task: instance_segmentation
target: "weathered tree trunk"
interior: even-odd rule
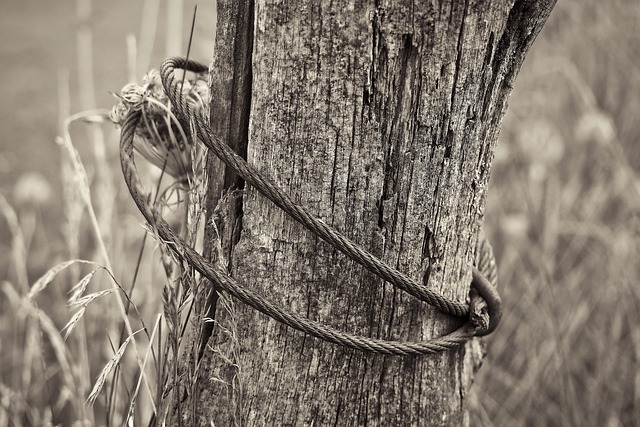
[[[298,202],[381,259],[446,296],[464,302],[468,298],[473,250],[481,224],[492,156],[509,94],[525,56],[556,0],[406,2],[298,1],[284,2],[267,0],[247,3],[219,0],[216,54],[212,68],[212,127],[252,164],[267,173]],[[477,342],[436,356],[396,357],[366,354],[321,341],[286,327],[244,305],[222,296],[215,310],[216,325],[200,367],[198,392],[188,394],[190,413],[201,424],[259,426],[300,425],[460,425],[468,423],[465,410],[466,394],[483,353]],[[233,277],[281,306],[345,331],[377,338],[418,341],[445,334],[461,323],[385,283],[312,234],[249,186],[231,197],[219,197],[243,186],[243,181],[211,159],[211,177],[207,250],[223,257]]]

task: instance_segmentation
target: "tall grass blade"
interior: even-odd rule
[[[51,268],[38,279],[32,286],[28,294],[27,295],[27,299],[31,301],[50,284],[57,275],[62,271],[72,265],[80,263],[85,264],[91,264],[96,265],[94,262],[80,259],[75,259],[73,260],[65,261],[58,264]]]
[[[112,371],[119,363],[129,343],[137,333],[141,332],[144,329],[139,329],[125,339],[123,343],[118,349],[114,355],[105,366],[100,373],[92,390],[87,399],[87,403],[92,406],[95,402],[96,399],[105,383],[109,375]]]

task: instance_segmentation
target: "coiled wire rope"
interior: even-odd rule
[[[202,110],[196,112],[182,95],[182,82],[174,75],[176,68],[199,73],[208,71],[206,66],[197,62],[180,58],[169,58],[163,62],[160,72],[164,89],[172,104],[172,109],[184,128],[194,133],[191,137],[200,139],[208,149],[263,195],[309,230],[368,270],[402,290],[450,315],[467,319],[461,327],[451,333],[422,342],[413,342],[384,340],[350,334],[296,314],[274,304],[258,294],[243,286],[232,277],[219,271],[193,248],[186,244],[169,226],[162,218],[154,213],[148,204],[134,165],[133,139],[143,114],[139,111],[131,110],[122,126],[120,156],[125,181],[138,208],[147,221],[156,229],[158,234],[178,256],[222,289],[255,309],[293,328],[326,341],[367,352],[401,355],[432,354],[460,346],[473,337],[486,335],[496,329],[501,316],[501,301],[496,289],[496,265],[489,245],[484,238],[480,238],[476,251],[476,267],[473,267],[471,313],[468,305],[444,297],[383,262],[333,228],[311,214],[303,207],[297,204],[265,174],[248,163],[214,135]],[[486,312],[485,317],[478,317],[477,312]]]

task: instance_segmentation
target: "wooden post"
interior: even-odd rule
[[[261,0],[247,3],[219,0],[217,52],[212,67],[212,126],[248,161],[271,176],[302,205],[389,264],[451,298],[464,302],[468,297],[473,250],[482,221],[491,162],[502,119],[513,84],[526,53],[552,9],[556,0],[411,2],[291,1]],[[421,357],[395,357],[366,354],[321,341],[291,329],[223,295],[216,305],[216,325],[201,363],[197,392],[186,395],[190,412],[183,416],[202,425],[274,426],[279,425],[381,425],[468,425],[465,408],[467,391],[483,355],[478,340],[456,351]],[[232,276],[282,306],[349,332],[384,339],[421,341],[453,330],[462,320],[446,316],[377,278],[310,233],[232,173],[210,169],[211,181],[207,238],[209,251],[221,244]],[[243,189],[239,197],[219,198],[234,188]]]

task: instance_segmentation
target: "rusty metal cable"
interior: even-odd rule
[[[131,111],[122,127],[121,140],[121,163],[126,182],[137,206],[150,224],[157,228],[159,236],[166,241],[174,251],[206,277],[237,298],[263,313],[296,329],[322,339],[364,351],[398,355],[435,353],[461,345],[473,336],[486,335],[496,328],[501,312],[501,301],[493,283],[485,278],[495,270],[495,260],[485,264],[486,272],[474,267],[472,284],[482,308],[470,313],[468,304],[451,300],[437,293],[383,262],[313,215],[296,203],[266,175],[246,162],[214,135],[203,112],[196,113],[182,95],[180,81],[174,77],[174,70],[181,69],[198,73],[207,71],[207,67],[194,61],[187,61],[182,58],[169,58],[161,66],[161,76],[165,91],[172,103],[172,107],[184,128],[190,130],[219,158],[262,194],[309,230],[373,273],[415,297],[451,315],[469,319],[461,328],[447,335],[424,342],[403,342],[382,340],[349,334],[284,310],[242,286],[231,277],[218,271],[192,248],[187,245],[176,235],[162,218],[156,217],[147,204],[135,171],[133,153],[133,137],[141,116],[139,112]]]

